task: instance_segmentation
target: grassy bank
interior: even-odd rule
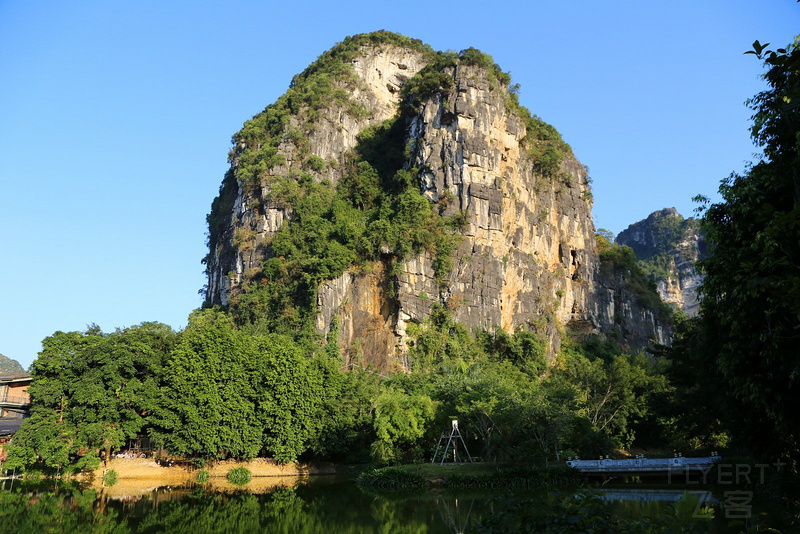
[[[441,466],[436,464],[417,464],[369,470],[361,473],[357,479],[358,485],[388,489],[420,489],[432,487],[461,488],[532,488],[536,487],[572,485],[581,482],[581,474],[573,469],[563,466],[541,467],[501,464],[474,463],[476,464],[453,464]]]

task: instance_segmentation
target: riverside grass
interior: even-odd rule
[[[248,468],[244,467],[237,467],[229,471],[227,475],[227,480],[232,484],[238,486],[243,486],[250,482],[252,476],[251,472]]]
[[[110,487],[115,485],[118,479],[118,474],[114,469],[110,469],[103,474],[103,485]]]
[[[487,464],[465,464],[445,466],[430,464],[414,464],[416,465],[395,466],[365,471],[358,476],[357,483],[361,486],[392,490],[423,489],[430,487],[467,488],[527,488],[568,486],[578,484],[581,480],[580,472],[565,466],[542,467]]]

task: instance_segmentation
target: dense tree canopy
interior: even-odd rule
[[[740,421],[735,427],[742,438],[760,452],[800,460],[800,49],[796,45],[770,52],[756,41],[753,53],[764,59],[768,70],[764,77],[770,87],[749,101],[754,111],[752,137],[764,150],[764,157],[740,175],[733,175],[723,181],[720,190],[722,201],[708,206],[703,219],[703,226],[712,254],[700,264],[706,277],[702,290],[702,326],[705,343],[702,347],[726,385]]]
[[[144,323],[138,326],[105,334],[94,326],[82,334],[57,332],[43,341],[43,350],[31,367],[32,381],[29,391],[33,403],[30,417],[15,436],[9,459],[12,463],[31,464],[39,456],[47,466],[59,469],[77,460],[77,466],[93,466],[98,462],[100,453],[118,449],[140,433],[146,427],[146,416],[159,405],[160,393],[157,381],[169,353],[176,340],[176,334],[168,326],[157,323]]]

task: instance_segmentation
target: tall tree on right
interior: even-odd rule
[[[765,62],[768,88],[747,102],[754,112],[751,133],[754,142],[763,149],[764,155],[741,175],[735,173],[721,182],[721,202],[708,205],[708,200],[700,197],[706,204],[703,223],[711,254],[699,264],[706,277],[702,290],[701,312],[704,335],[704,360],[711,364],[710,373],[722,381],[729,395],[730,414],[735,418],[733,429],[737,438],[765,456],[788,459],[795,472],[800,464],[800,40],[796,37],[794,45],[773,51],[756,41],[752,53]]]

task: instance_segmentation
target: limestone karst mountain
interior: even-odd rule
[[[552,353],[557,350],[566,328],[583,335],[619,332],[624,343],[635,346],[670,341],[669,320],[641,303],[627,283],[625,271],[603,268],[598,255],[591,212],[592,196],[587,172],[557,131],[521,106],[509,77],[486,55],[472,48],[457,54],[436,52],[420,42],[387,31],[347,38],[294,78],[287,93],[247,123],[234,137],[229,169],[209,215],[206,303],[228,306],[242,322],[289,333],[312,329],[324,336],[334,335],[348,361],[384,369],[409,369],[406,348],[413,325],[425,321],[434,307],[445,307],[455,320],[473,329],[530,329],[546,339]]]
[[[20,373],[25,371],[25,370],[20,363],[1,354],[0,355],[0,373]]]
[[[696,316],[699,310],[697,292],[704,277],[695,268],[696,262],[707,257],[706,243],[702,236],[698,221],[693,218],[684,219],[675,208],[667,208],[650,214],[646,219],[633,224],[617,236],[617,243],[632,248],[645,272],[657,285],[657,289],[663,301],[683,310],[690,317]]]

